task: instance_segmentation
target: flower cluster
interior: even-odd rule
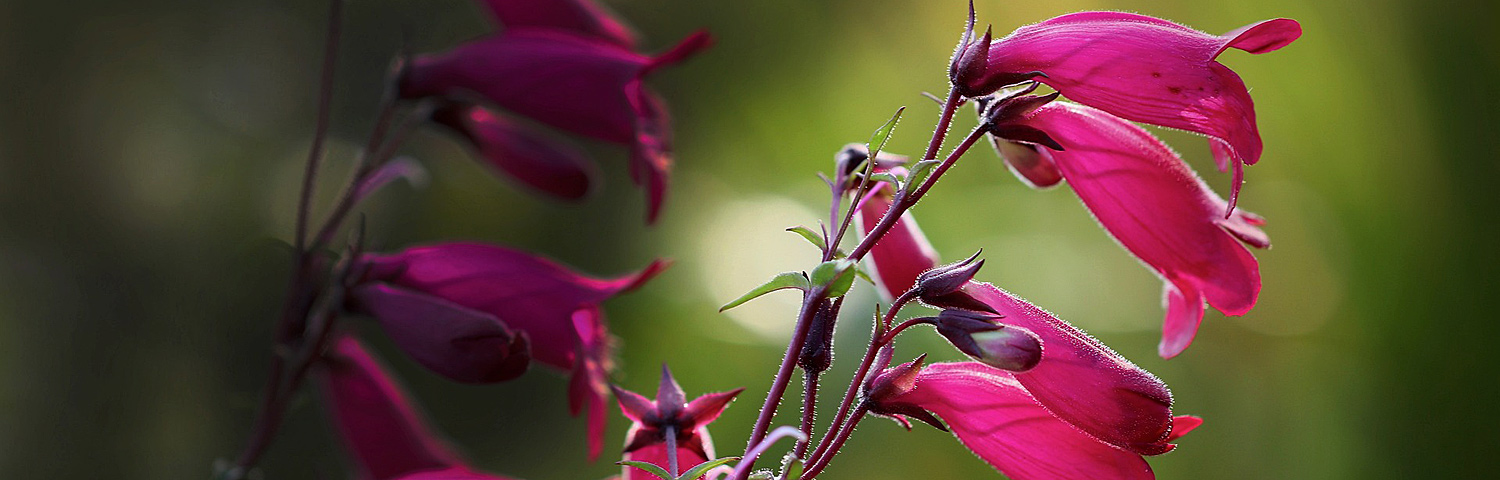
[[[473,470],[426,425],[414,404],[355,335],[334,325],[347,315],[372,319],[404,355],[440,376],[469,385],[510,381],[538,364],[569,375],[568,404],[573,416],[586,415],[588,458],[603,455],[609,396],[632,424],[625,434],[619,479],[812,480],[823,472],[866,415],[890,418],[910,430],[912,418],[951,433],[968,449],[1011,479],[1154,479],[1147,457],[1167,453],[1203,420],[1173,413],[1173,398],[1165,382],[1069,323],[1005,290],[975,279],[987,262],[979,253],[944,266],[910,210],[968,150],[982,140],[991,143],[1017,178],[1038,189],[1067,182],[1106,231],[1165,280],[1166,315],[1159,355],[1175,357],[1191,343],[1207,304],[1231,316],[1249,312],[1260,291],[1259,265],[1246,247],[1269,247],[1260,216],[1235,208],[1245,166],[1258,162],[1262,147],[1248,90],[1236,74],[1215,60],[1228,47],[1261,54],[1283,47],[1301,35],[1297,21],[1275,18],[1216,36],[1153,17],[1115,12],[1081,12],[1026,26],[1000,39],[976,35],[974,10],[948,69],[952,88],[925,153],[917,161],[882,150],[901,111],[865,145],[851,144],[836,155],[828,222],[821,230],[791,227],[821,250],[821,262],[807,271],[784,272],[723,309],[776,290],[799,289],[804,297],[787,349],[740,457],[716,458],[708,427],[744,389],[705,394],[691,401],[664,364],[654,399],[612,383],[613,345],[602,304],[643,286],[669,265],[663,259],[610,279],[582,274],[537,254],[485,243],[441,242],[382,254],[366,252],[360,229],[336,263],[324,251],[352,208],[380,186],[418,171],[413,163],[390,160],[402,137],[383,136],[397,104],[414,107],[409,117],[455,131],[485,163],[540,193],[562,199],[582,199],[598,180],[595,165],[574,146],[532,125],[629,147],[632,177],[645,191],[648,224],[661,214],[671,163],[671,134],[664,102],[643,83],[649,73],[690,57],[711,42],[701,31],[656,56],[640,53],[631,29],[590,0],[487,0],[480,3],[504,29],[440,53],[401,58],[381,121],[344,196],[310,244],[304,234],[319,150],[314,146],[295,238],[297,265],[278,336],[271,377],[249,447],[220,477],[241,480],[269,443],[304,375],[311,373],[323,391],[328,413],[364,478],[379,480],[506,480]],[[887,304],[877,310],[870,343],[826,431],[816,435],[821,375],[831,367],[841,310],[858,276],[870,281]],[[1219,169],[1234,172],[1230,200],[1221,199],[1167,146],[1132,120],[1207,135]],[[928,363],[926,355],[892,366],[896,337],[918,325],[929,325],[970,361]],[[803,372],[802,424],[771,429],[795,371]],[[938,157],[958,108],[967,102],[977,108],[979,125],[943,159]],[[798,439],[775,471],[753,470],[757,458],[786,436]],[[904,308],[917,303],[940,311],[895,323]],[[335,51],[338,28],[330,28],[330,52]]]

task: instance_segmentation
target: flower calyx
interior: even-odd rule
[[[913,390],[916,386],[917,375],[922,370],[926,355],[923,354],[912,361],[884,369],[866,381],[863,405],[873,414],[889,417],[909,430],[913,427],[907,417],[914,418],[942,431],[949,431],[944,423],[928,411],[914,404],[894,400]]]
[[[1062,152],[1065,148],[1044,131],[1023,123],[1032,112],[1060,97],[1059,91],[1044,95],[1030,95],[1040,84],[1034,81],[1027,86],[1017,90],[980,98],[976,100],[976,105],[980,110],[981,127],[995,137],[1015,142],[1044,146]]]
[[[672,433],[679,448],[689,449],[703,458],[709,458],[703,439],[698,433],[699,429],[718,417],[727,406],[743,389],[706,394],[688,402],[683,390],[673,377],[667,367],[663,364],[662,375],[655,400],[650,399],[612,384],[610,388],[614,391],[623,414],[636,424],[623,451],[628,453],[653,445],[665,443],[667,433]]]

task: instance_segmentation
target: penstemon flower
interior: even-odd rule
[[[686,399],[684,391],[664,365],[654,400],[611,384],[623,414],[633,423],[626,435],[624,460],[648,463],[662,468],[674,475],[715,458],[713,444],[706,426],[717,418],[743,389],[706,394],[690,401]],[[622,476],[623,480],[644,480],[652,478],[645,470],[631,466],[625,466]]]
[[[588,411],[588,444],[591,458],[598,455],[602,448],[608,370],[612,362],[603,316],[598,305],[611,297],[640,287],[667,266],[666,262],[656,261],[637,273],[614,279],[600,279],[579,275],[552,262],[524,252],[491,245],[458,243],[412,248],[392,255],[373,255],[363,259],[367,272],[362,283],[353,289],[354,308],[375,316],[398,343],[421,362],[425,351],[407,347],[412,338],[446,334],[446,363],[423,363],[459,382],[470,380],[469,369],[486,370],[484,344],[475,344],[475,338],[459,335],[469,330],[435,322],[447,318],[482,318],[499,323],[530,340],[530,359],[572,373],[569,401],[572,414]],[[434,315],[428,310],[395,309],[391,304],[416,299],[457,313]]]

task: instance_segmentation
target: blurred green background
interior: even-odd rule
[[[1092,9],[1136,10],[1216,33],[1281,15],[1302,21],[1306,34],[1287,49],[1258,57],[1231,50],[1221,58],[1252,86],[1266,146],[1263,162],[1250,169],[1241,206],[1267,216],[1274,249],[1258,252],[1266,285],[1256,310],[1240,319],[1210,313],[1194,347],[1170,362],[1157,358],[1160,282],[1099,230],[1067,187],[1037,193],[1016,182],[987,148],[973,151],[915,212],[947,261],[983,248],[990,261],[980,277],[1019,294],[1086,329],[1172,385],[1179,411],[1208,419],[1177,451],[1151,460],[1162,478],[1473,478],[1494,476],[1493,452],[1500,448],[1493,301],[1497,293],[1496,212],[1500,52],[1497,3],[1404,0],[1120,1],[979,2],[980,18],[1001,32],[1062,13]],[[284,285],[296,187],[310,135],[325,3],[282,0],[0,2],[0,385],[0,478],[206,478],[214,459],[234,455],[243,442],[266,368],[270,331]],[[738,452],[784,347],[796,296],[783,293],[723,315],[715,307],[777,272],[811,266],[815,252],[782,228],[814,222],[826,208],[825,189],[813,173],[828,170],[839,146],[864,139],[901,104],[909,107],[890,150],[914,154],[927,140],[938,107],[918,93],[946,91],[946,60],[963,22],[963,1],[620,0],[607,2],[643,33],[647,49],[666,48],[694,28],[707,27],[719,38],[711,52],[652,78],[675,112],[679,165],[663,222],[647,229],[619,147],[588,144],[607,174],[602,191],[578,205],[544,201],[490,175],[444,134],[424,132],[406,150],[430,167],[428,188],[392,187],[367,207],[374,244],[387,249],[447,239],[481,240],[529,248],[594,274],[620,274],[661,256],[677,264],[645,289],[607,304],[612,326],[623,341],[619,382],[649,394],[662,361],[670,364],[690,394],[748,387],[713,429],[723,455]],[[585,462],[581,422],[566,415],[563,377],[540,371],[513,383],[479,387],[451,384],[399,356],[376,330],[362,327],[447,434],[483,469],[529,479],[596,479],[616,471],[609,461]],[[358,0],[348,7],[325,192],[333,191],[371,124],[386,61],[405,41],[418,51],[437,50],[492,28],[473,3]],[[830,478],[1000,478],[941,431],[870,420],[830,468]],[[343,478],[346,470],[313,396],[306,398],[265,461],[266,478]],[[873,293],[865,287],[853,296],[828,385],[840,391],[865,340]],[[1157,130],[1219,190],[1228,189],[1200,137]],[[906,339],[901,355],[958,356],[933,334]],[[625,422],[614,416],[608,443],[620,442]]]

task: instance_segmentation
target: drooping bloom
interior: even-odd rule
[[[706,427],[714,420],[743,389],[706,394],[688,402],[684,392],[664,365],[655,400],[653,400],[611,384],[623,414],[633,422],[626,436],[625,460],[646,462],[662,467],[675,475],[715,457],[712,442]],[[622,476],[622,480],[649,480],[657,478],[638,468],[625,466]],[[672,471],[668,456],[668,437],[675,443],[677,458],[676,471]]]
[[[1140,453],[1120,448],[1090,435],[1043,406],[1013,374],[975,362],[939,363],[923,367],[919,360],[883,370],[872,383],[870,402],[873,412],[884,415],[916,417],[944,429],[933,415],[947,422],[946,426],[968,449],[1013,480],[1154,479],[1151,469]],[[1176,439],[1202,422],[1194,417],[1177,417],[1174,434],[1162,442]]]
[[[1200,133],[1209,136],[1221,171],[1232,165],[1236,171],[1231,204],[1238,194],[1243,165],[1256,163],[1264,150],[1256,123],[1253,102],[1240,76],[1215,60],[1223,51],[1231,47],[1255,54],[1271,52],[1294,42],[1301,34],[1300,23],[1284,17],[1251,24],[1222,35],[1213,35],[1159,18],[1123,12],[1078,12],[1022,27],[986,47],[985,76],[1004,80],[988,82],[995,88],[1032,77],[1072,100],[1130,120]],[[1044,76],[1029,75],[1040,71]]]
[[[452,101],[433,111],[432,118],[434,122],[448,127],[467,141],[483,161],[500,172],[538,191],[566,200],[579,200],[591,191],[599,174],[596,166],[579,150],[478,104],[456,101]]]
[[[591,0],[482,0],[483,5],[495,19],[506,28],[544,27],[566,30],[611,42],[626,48],[633,48],[637,40],[634,32],[605,8]]]
[[[708,34],[698,31],[673,48],[655,57],[636,53],[615,38],[557,28],[525,26],[465,43],[443,53],[415,57],[400,78],[400,96],[411,99],[434,97],[483,101],[505,110],[574,134],[632,147],[632,178],[646,189],[648,197],[648,220],[655,220],[664,198],[670,161],[671,142],[669,120],[661,99],[644,86],[643,80],[651,71],[683,61],[712,43]]]
[[[478,373],[500,368],[490,363],[493,352],[467,333],[480,323],[513,332],[513,338],[525,338],[529,345],[529,358],[544,365],[573,372],[569,398],[573,415],[587,408],[590,454],[596,457],[602,447],[607,391],[607,374],[612,360],[604,318],[598,304],[616,295],[639,287],[667,266],[665,262],[654,262],[639,272],[615,279],[600,279],[580,275],[550,261],[520,251],[484,244],[454,243],[412,248],[395,254],[366,256],[364,282],[353,289],[352,308],[375,316],[397,345],[427,367],[461,382],[491,381]]]
[[[506,477],[479,473],[472,470],[431,430],[416,407],[374,357],[352,336],[337,337],[316,372],[329,414],[341,439],[357,465],[361,478],[372,480],[506,480]]]
[[[1172,425],[1171,394],[1163,382],[1075,327],[1045,311],[988,283],[971,281],[961,289],[967,298],[984,306],[981,310],[992,315],[976,315],[994,323],[997,331],[1017,327],[1021,331],[996,340],[1003,351],[989,352],[996,364],[1013,364],[1019,372],[1009,373],[1036,402],[1058,419],[1102,442],[1141,455],[1154,455],[1169,451]],[[924,253],[911,247],[916,239],[907,239],[889,243],[882,241],[871,250],[872,255],[883,250],[886,258],[905,259],[925,257]],[[1040,341],[1040,360],[1026,359],[1020,354],[1032,350],[1026,337]],[[971,354],[986,354],[976,345],[961,345],[960,349]],[[982,330],[969,326],[961,329],[971,332]],[[949,328],[965,327],[954,322]]]

